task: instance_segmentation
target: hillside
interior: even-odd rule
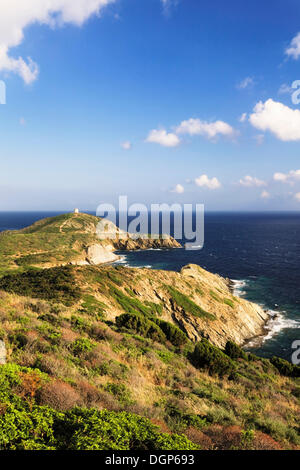
[[[188,265],[178,272],[95,265],[87,262],[87,248],[99,242],[96,238],[96,226],[99,219],[92,216],[69,214],[43,220],[23,230],[0,235],[2,275],[0,279],[0,394],[0,449],[177,449],[300,449],[300,369],[278,358],[266,360],[244,352],[240,347],[249,338],[263,333],[268,314],[260,307],[233,295],[228,281],[195,265]],[[128,249],[155,243],[165,246],[176,246],[173,240],[132,239],[127,238]],[[112,249],[118,247],[118,239]]]
[[[125,234],[124,238],[120,240],[118,229],[111,223],[107,222],[107,231],[113,231],[118,235],[112,240],[99,240],[96,231],[97,225],[101,219],[93,215],[70,213],[40,220],[29,227],[16,231],[7,231],[0,233],[0,274],[12,269],[22,269],[31,266],[35,266],[44,268],[69,264],[85,265],[92,264],[100,264],[117,260],[118,258],[112,251],[117,250],[128,250],[158,248],[177,248],[181,245],[171,238],[153,240],[145,236],[133,240],[130,234]]]
[[[0,338],[7,347],[7,364],[0,367],[0,408],[5,411],[0,414],[0,449],[24,448],[117,449],[230,449],[291,449],[300,447],[299,420],[299,402],[300,394],[299,369],[277,359],[271,361],[246,354],[228,339],[232,338],[234,324],[240,322],[240,327],[234,330],[236,337],[248,323],[242,321],[243,314],[254,315],[256,307],[232,296],[224,280],[192,265],[183,269],[181,273],[108,267],[61,267],[8,275],[0,280]],[[11,431],[16,418],[22,431]],[[116,425],[121,434],[118,443],[114,439]],[[33,436],[30,429],[36,429]],[[211,343],[219,344],[220,349]]]

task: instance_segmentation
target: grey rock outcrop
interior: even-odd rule
[[[6,360],[7,352],[6,347],[4,341],[0,340],[0,365],[2,365],[6,364]]]

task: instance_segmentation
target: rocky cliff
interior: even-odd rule
[[[106,315],[112,321],[123,312],[125,304],[129,306],[129,311],[143,311],[142,304],[147,310],[147,305],[155,306],[156,310],[160,312],[160,318],[179,326],[193,342],[197,342],[203,337],[209,337],[210,341],[217,346],[224,347],[227,341],[231,340],[240,345],[244,344],[248,339],[263,334],[265,325],[269,318],[268,313],[259,306],[246,300],[234,296],[231,290],[229,281],[216,274],[212,274],[196,265],[188,265],[179,272],[145,269],[100,267],[86,273],[85,268],[78,268],[75,275],[80,286],[89,279],[88,287],[93,290],[98,300],[107,305]],[[113,290],[111,286],[115,281],[117,285]],[[141,307],[136,307],[137,302]]]
[[[7,231],[0,234],[0,270],[5,271],[22,267],[36,266],[46,268],[71,264],[76,265],[99,264],[113,262],[119,258],[112,252],[116,250],[157,249],[168,249],[182,247],[179,243],[171,237],[152,239],[145,235],[135,238],[131,234],[120,231],[113,223],[105,221],[104,228],[104,233],[100,233],[99,228],[100,218],[87,214],[80,214],[70,213],[40,220],[30,226],[18,231]]]

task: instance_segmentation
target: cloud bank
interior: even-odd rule
[[[11,49],[21,44],[24,39],[24,32],[27,27],[35,23],[44,24],[48,25],[53,28],[69,23],[80,27],[85,21],[93,15],[99,15],[102,9],[108,5],[115,2],[115,0],[8,0],[1,0],[0,5],[0,71],[5,71],[17,73],[27,85],[37,79],[39,71],[39,67],[31,58],[13,57],[11,54]]]
[[[180,184],[178,184],[175,186],[176,187],[172,189],[171,192],[179,194],[183,194],[185,190],[184,191],[184,187]]]
[[[175,147],[179,145],[180,144],[180,140],[176,134],[172,133],[167,133],[166,129],[156,130],[155,129],[151,131],[150,132],[146,140],[146,142],[151,143],[156,143],[161,145],[165,147]]]
[[[285,183],[293,185],[296,181],[300,181],[300,170],[291,170],[290,172],[286,173],[282,173],[278,172],[273,175],[273,177],[274,181],[278,182]]]
[[[275,135],[279,140],[287,142],[290,141],[300,141],[300,111],[297,109],[294,110],[283,104],[272,100],[273,99],[268,99],[265,103],[261,102],[257,103],[253,111],[249,118],[250,123],[257,129],[264,131],[269,131]]]
[[[211,179],[205,174],[202,175],[195,179],[195,182],[198,187],[205,187],[211,190],[215,190],[220,188],[221,187],[221,183],[219,181],[216,177],[211,178]]]
[[[300,33],[298,33],[292,40],[288,48],[285,50],[285,54],[289,57],[291,57],[296,60],[299,58],[300,54]]]
[[[195,119],[191,118],[191,119],[180,122],[182,123],[177,127],[176,132],[178,134],[187,134],[191,136],[199,135],[207,137],[209,139],[213,139],[220,135],[224,136],[233,137],[235,133],[234,129],[230,125],[223,121],[207,122],[199,119]]]
[[[266,183],[262,180],[258,179],[258,178],[247,175],[242,179],[239,180],[239,184],[242,186],[247,187],[257,187],[266,186]]]

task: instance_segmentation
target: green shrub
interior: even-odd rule
[[[185,411],[180,409],[181,408],[175,404],[177,403],[168,403],[165,409],[166,419],[168,423],[173,429],[183,431],[188,427],[192,427],[200,430],[207,425],[206,419],[195,414],[191,413]]]
[[[273,365],[278,370],[280,374],[289,377],[300,377],[300,366],[294,365],[287,361],[281,358],[277,357],[273,357],[269,360]]]
[[[218,348],[214,346],[206,339],[202,339],[195,347],[194,351],[191,355],[191,361],[196,368],[203,369],[201,368],[207,369],[210,374],[216,374],[222,376],[234,372],[235,366],[232,360]]]
[[[87,331],[89,327],[89,325],[84,318],[78,317],[74,315],[72,315],[71,320],[71,324],[73,328],[79,331]]]
[[[59,412],[51,408],[37,405],[33,398],[29,400],[20,397],[13,391],[21,386],[24,376],[31,376],[41,381],[47,380],[46,374],[12,364],[0,366],[0,450],[153,450],[197,450],[198,446],[194,444],[184,436],[164,434],[160,432],[158,427],[154,425],[147,419],[134,414],[122,412],[112,412],[105,410],[75,408],[67,412]]]
[[[80,299],[81,295],[80,289],[76,286],[72,267],[67,266],[61,267],[39,270],[35,269],[31,269],[23,273],[9,274],[0,279],[0,288],[8,292],[18,294],[18,295],[49,300],[55,300],[63,303],[66,305],[72,305]]]
[[[178,347],[182,346],[188,342],[188,339],[185,333],[179,329],[179,328],[172,324],[168,322],[158,319],[154,319],[155,322],[164,333],[166,337],[173,345]]]
[[[130,405],[134,403],[134,401],[132,398],[130,390],[123,384],[121,382],[120,384],[114,383],[107,383],[104,389],[116,397],[122,404],[126,405]]]
[[[62,448],[66,448],[69,450],[197,450],[198,446],[192,443],[184,436],[172,435],[160,433],[157,426],[151,424],[149,420],[133,414],[124,412],[113,412],[105,411],[75,409],[65,414],[65,420],[64,425],[61,430],[62,441],[64,444]]]
[[[71,347],[72,351],[75,356],[79,356],[84,353],[90,352],[95,346],[94,345],[89,339],[85,338],[81,338],[76,340],[71,344]]]
[[[166,337],[162,330],[152,321],[145,318],[138,314],[131,313],[131,314],[126,313],[121,315],[116,318],[116,323],[119,328],[124,327],[130,330],[134,330],[139,334],[145,337],[147,337],[159,342],[166,342]]]
[[[247,354],[237,345],[233,342],[232,341],[228,341],[226,344],[225,349],[225,354],[234,360],[240,358],[246,360],[248,359]]]

